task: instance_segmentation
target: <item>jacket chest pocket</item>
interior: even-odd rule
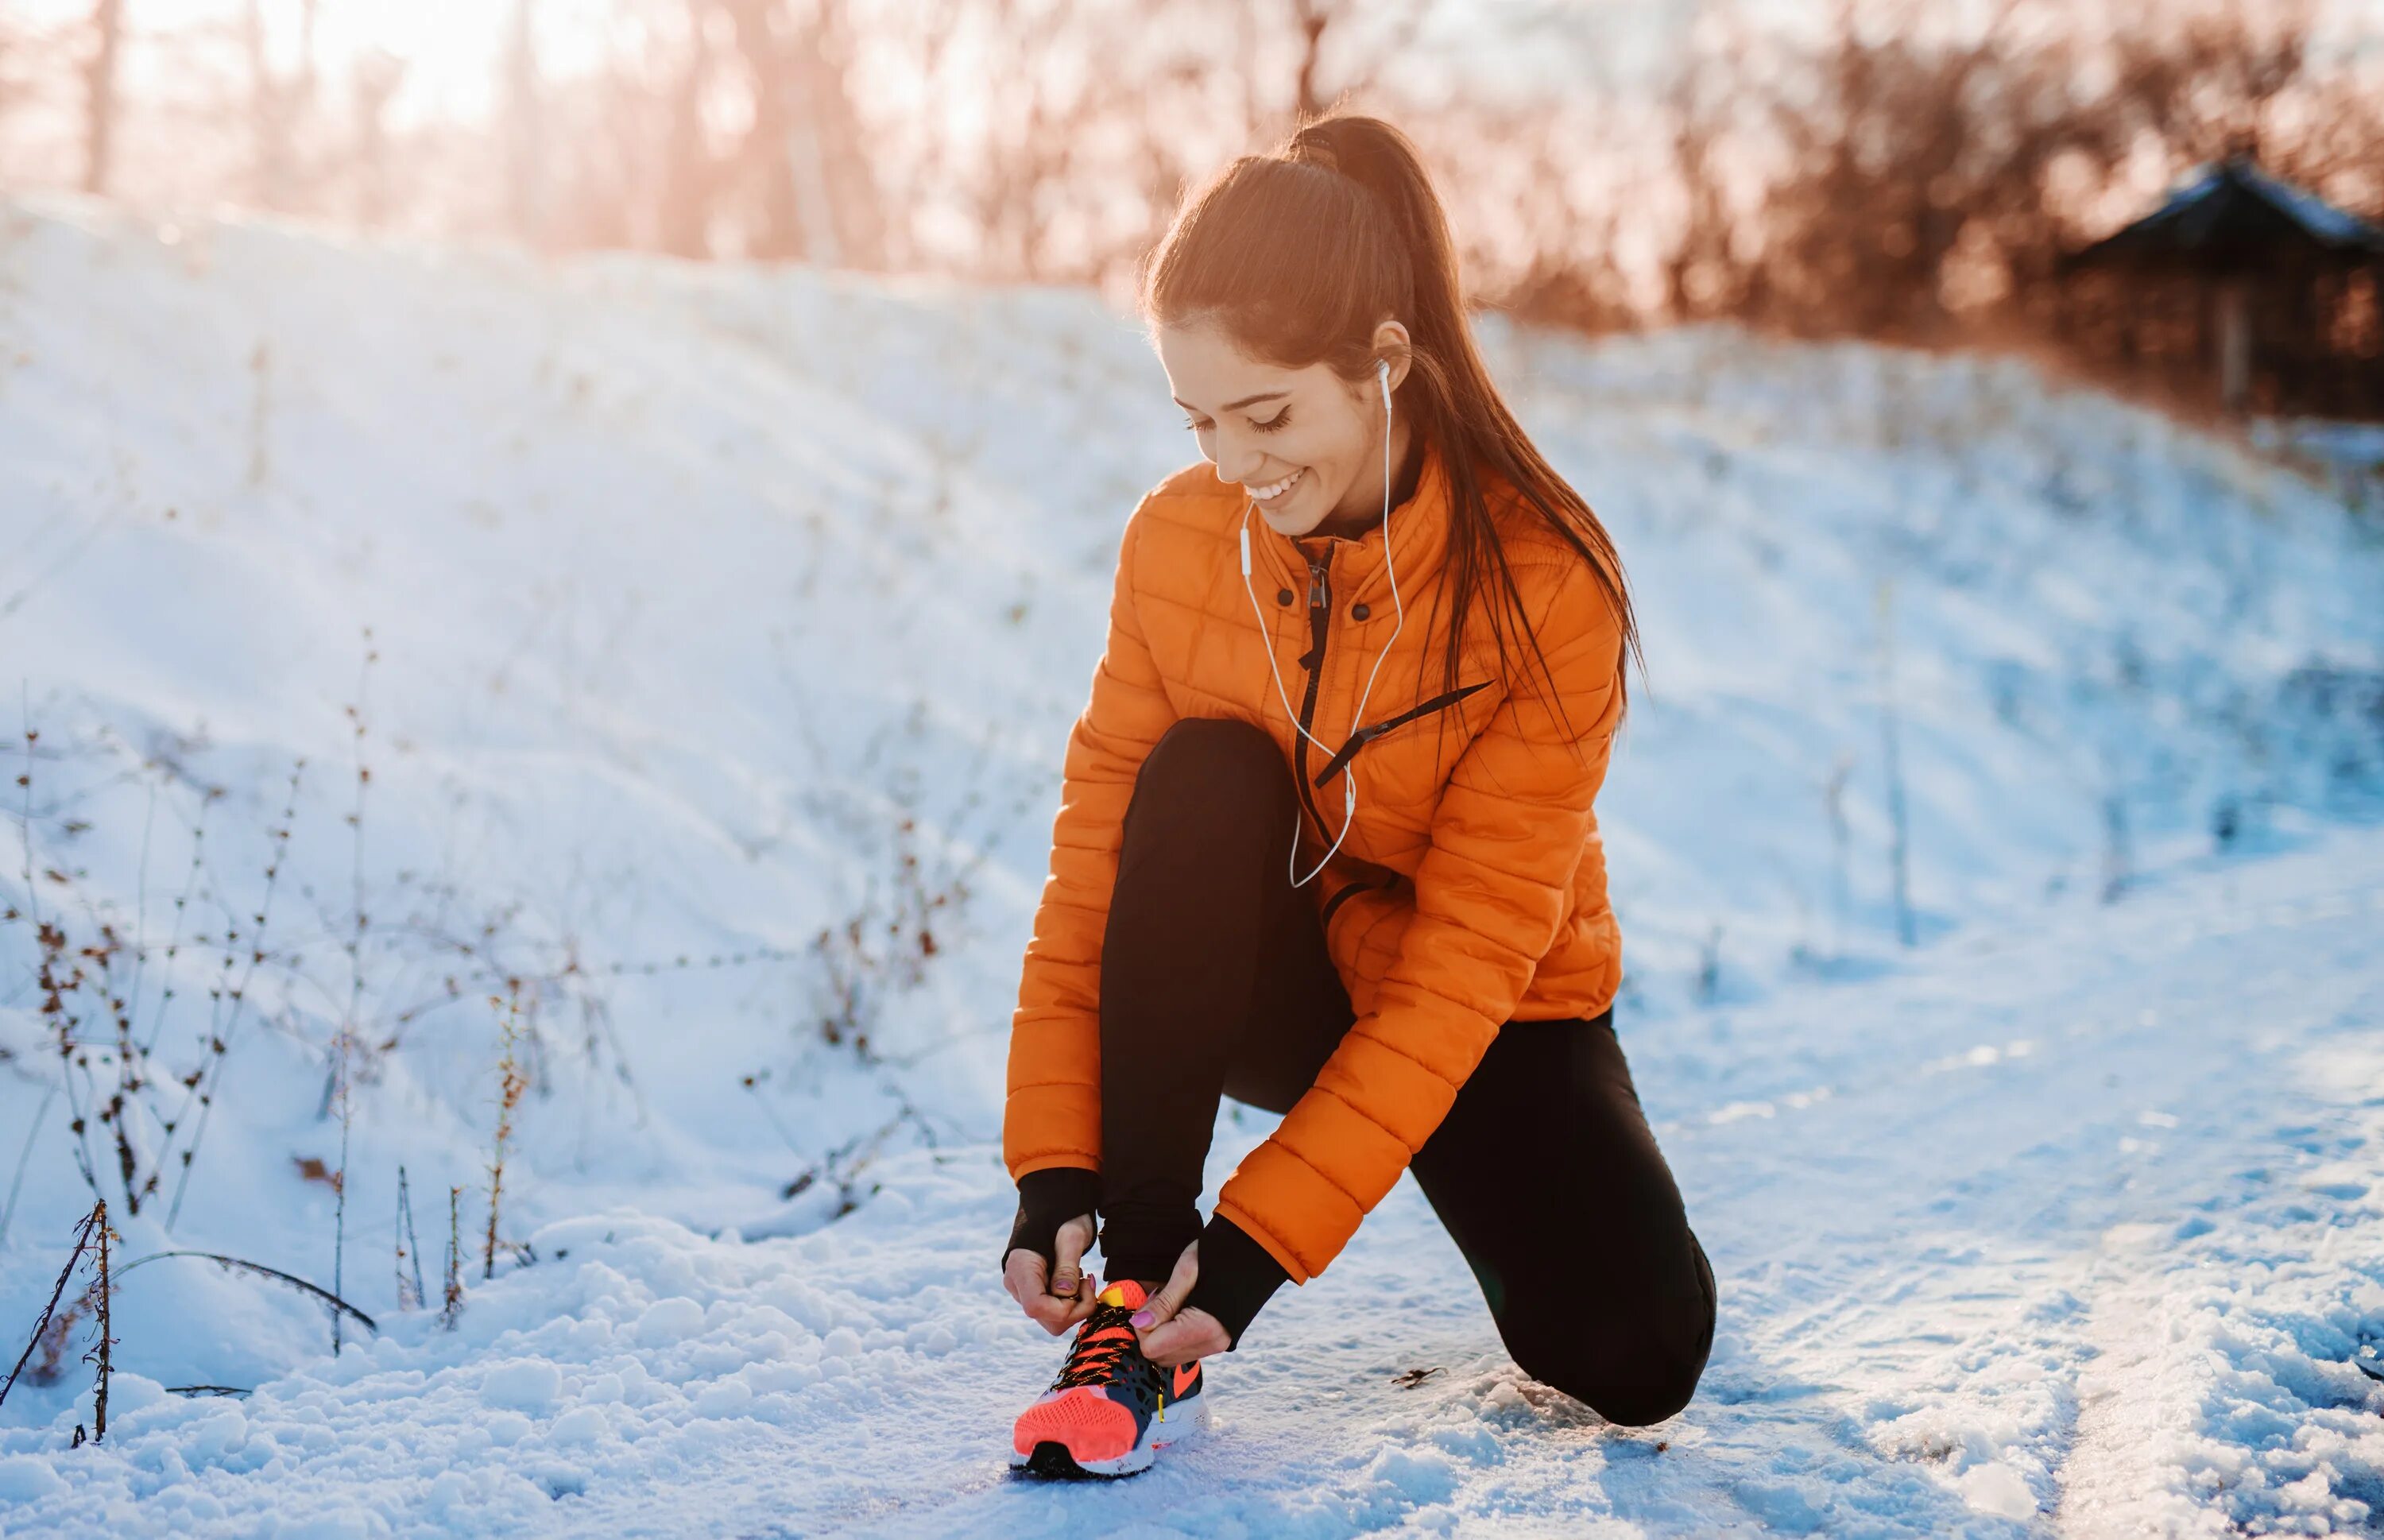
[[[1358,729],[1313,776],[1315,789],[1324,790],[1362,759],[1363,785],[1360,804],[1370,800],[1399,806],[1434,802],[1447,770],[1471,741],[1473,730],[1464,703],[1492,683],[1484,679],[1435,696],[1410,709]]]

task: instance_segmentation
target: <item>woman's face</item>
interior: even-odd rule
[[[1378,505],[1383,494],[1382,435],[1385,414],[1373,380],[1353,387],[1322,363],[1289,370],[1247,356],[1220,329],[1207,326],[1157,328],[1154,340],[1176,404],[1184,408],[1203,453],[1224,480],[1239,483],[1269,526],[1286,537],[1303,536],[1338,510],[1362,511]],[[1403,357],[1393,364],[1393,388],[1405,370]],[[1401,343],[1405,329],[1386,321]]]

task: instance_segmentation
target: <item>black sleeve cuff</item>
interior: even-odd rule
[[[1198,1277],[1183,1307],[1202,1309],[1223,1325],[1232,1347],[1237,1347],[1250,1322],[1289,1275],[1274,1257],[1239,1227],[1222,1216],[1211,1216],[1202,1233],[1198,1249]]]
[[[1009,1239],[1004,1246],[1000,1265],[1005,1269],[1010,1252],[1023,1248],[1040,1254],[1049,1270],[1057,1264],[1054,1245],[1057,1229],[1070,1219],[1096,1212],[1099,1193],[1099,1172],[1082,1167],[1049,1167],[1027,1173],[1018,1180],[1019,1205]]]

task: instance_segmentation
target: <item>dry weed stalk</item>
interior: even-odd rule
[[[355,745],[355,805],[347,819],[352,831],[352,925],[344,945],[350,974],[350,988],[346,1010],[335,1043],[333,1072],[341,1129],[341,1151],[335,1206],[334,1294],[343,1292],[345,1201],[354,1116],[351,1051],[357,1032],[364,984],[363,945],[367,923],[364,884],[364,839],[366,796],[371,771],[365,759],[363,744],[367,729],[363,705],[367,692],[371,665],[378,658],[369,626],[362,628],[366,649],[358,682],[358,702],[346,708]],[[333,1312],[332,1350],[336,1358],[341,1344],[341,1317]]]
[[[500,1090],[490,1169],[490,1194],[483,1258],[483,1279],[492,1278],[501,1219],[501,1201],[507,1146],[512,1131],[512,1117],[528,1083],[519,1068],[516,1057],[520,1016],[517,981],[512,981],[507,997],[490,997],[491,1004],[503,1007],[501,1033],[502,1054],[499,1063]]]
[[[86,1361],[96,1361],[93,1443],[105,1439],[112,1361],[112,1337],[111,1298],[113,1284],[110,1273],[110,1229],[106,1218],[105,1198],[94,1205],[97,1274],[95,1284],[98,1337],[93,1350],[86,1355]]]
[[[421,1309],[427,1299],[419,1262],[419,1248],[405,1167],[401,1163],[398,1170],[394,1253],[397,1305],[401,1311]]]
[[[465,1298],[461,1275],[460,1228],[460,1186],[450,1186],[450,1225],[446,1249],[443,1301],[441,1320],[443,1328],[450,1331],[454,1329]]]

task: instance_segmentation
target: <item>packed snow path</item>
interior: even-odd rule
[[[1061,1350],[998,1292],[992,1263],[1010,1190],[987,1149],[906,1158],[857,1213],[802,1240],[717,1241],[629,1212],[553,1224],[535,1240],[543,1261],[478,1290],[452,1336],[424,1314],[242,1401],[178,1398],[126,1375],[104,1449],[0,1455],[0,1522],[18,1534],[730,1534],[1342,1535],[1390,1529],[1509,1534],[2186,1534],[2369,1528],[2384,1493],[2384,1396],[2353,1361],[2384,1329],[2384,1230],[2376,1157],[2384,1141],[2384,835],[2353,831],[2266,863],[2187,873],[2121,905],[2059,908],[2039,928],[1975,937],[1884,978],[1787,990],[1763,1006],[1683,1020],[1625,1043],[1720,1275],[1722,1317],[1712,1364],[1692,1406],[1659,1427],[1621,1430],[1520,1374],[1501,1351],[1470,1274],[1407,1180],[1329,1273],[1270,1306],[1247,1349],[1212,1366],[1212,1436],[1128,1483],[1046,1486],[1008,1477],[1001,1437]],[[56,1429],[3,1434],[9,1451],[56,1445]],[[1220,1171],[1251,1139],[1221,1120]]]

